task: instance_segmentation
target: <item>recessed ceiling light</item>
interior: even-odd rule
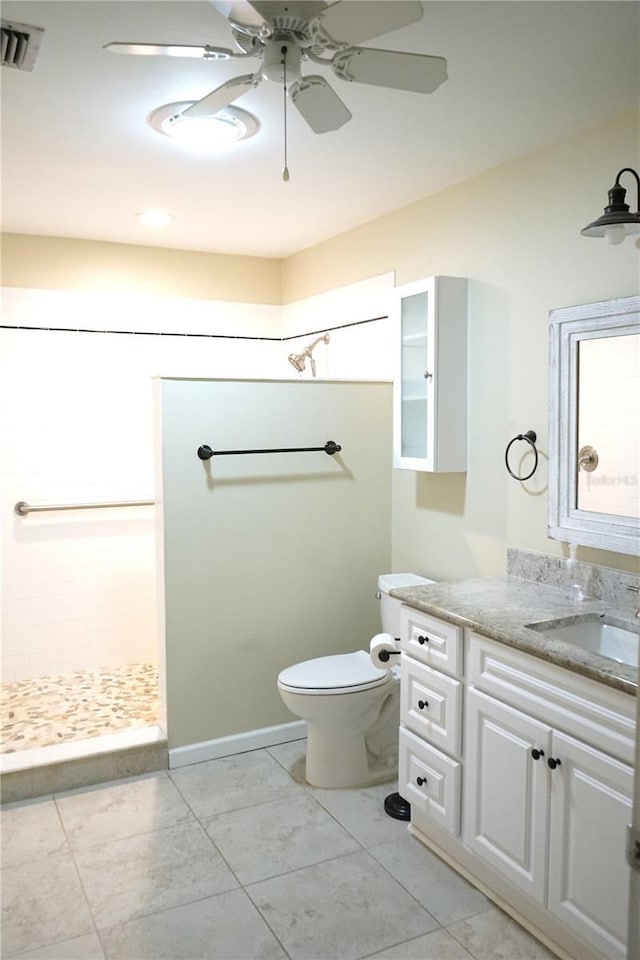
[[[172,138],[180,145],[195,152],[207,153],[218,152],[241,140],[250,138],[256,134],[260,125],[256,117],[244,110],[233,107],[228,107],[209,117],[192,117],[183,115],[183,111],[196,101],[183,101],[167,104],[156,109],[148,116],[147,121],[154,130]]]
[[[136,214],[137,218],[147,226],[156,227],[162,227],[167,226],[173,222],[174,218],[172,215],[159,209],[150,209]]]

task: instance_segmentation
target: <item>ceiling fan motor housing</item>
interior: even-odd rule
[[[295,43],[286,39],[272,39],[265,42],[262,76],[267,79],[282,84],[286,80],[287,84],[296,79],[300,76],[301,50]]]

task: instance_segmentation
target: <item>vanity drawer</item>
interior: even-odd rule
[[[433,745],[450,754],[459,755],[461,750],[462,683],[410,658],[405,654],[401,655],[401,723]]]
[[[510,705],[535,716],[543,717],[548,724],[589,744],[628,764],[632,764],[634,756],[636,702],[632,696],[538,657],[485,637],[470,631],[465,655],[468,683]]]
[[[455,836],[460,834],[461,786],[461,765],[427,743],[401,725],[399,737],[399,792],[414,807]]]
[[[454,676],[461,676],[462,668],[463,632],[462,628],[426,614],[404,604],[401,608],[401,648],[404,653],[432,667]]]

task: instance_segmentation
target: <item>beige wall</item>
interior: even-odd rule
[[[632,113],[496,169],[289,258],[283,265],[283,299],[287,302],[395,268],[397,284],[436,274],[465,276],[470,279],[469,419],[469,461],[466,475],[432,475],[393,471],[393,567],[448,579],[504,572],[508,545],[559,555],[563,547],[547,538],[547,404],[548,312],[553,308],[638,293],[638,245],[628,240],[621,247],[581,237],[578,230],[602,212],[607,191],[621,166],[638,166],[638,120]],[[523,485],[508,477],[504,464],[504,447],[513,436],[533,428],[538,433],[541,465],[532,481]],[[638,570],[637,559],[581,547],[579,558],[629,570]]]
[[[379,573],[387,571],[390,557],[391,383],[323,381],[164,380],[160,381],[161,442],[158,447],[163,526],[159,540],[164,546],[164,606],[166,621],[167,695],[169,743],[172,748],[293,721],[276,688],[277,675],[283,668],[306,659],[365,648],[379,628],[379,608],[374,596]],[[219,457],[202,462],[195,453],[203,442],[222,450],[316,446],[332,439],[342,445],[342,453],[330,457],[323,452]]]
[[[273,259],[215,254],[64,238],[2,234],[2,285],[10,287],[118,293],[267,304],[281,303],[280,280],[280,262]]]

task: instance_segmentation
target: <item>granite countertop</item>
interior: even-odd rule
[[[638,672],[636,667],[618,662],[525,626],[529,623],[574,617],[590,613],[606,615],[628,630],[638,631],[638,621],[621,616],[618,608],[607,602],[590,599],[577,602],[569,598],[566,590],[509,575],[499,577],[475,579],[393,589],[391,595],[416,608],[460,626],[474,629],[486,636],[633,695],[637,694]]]

